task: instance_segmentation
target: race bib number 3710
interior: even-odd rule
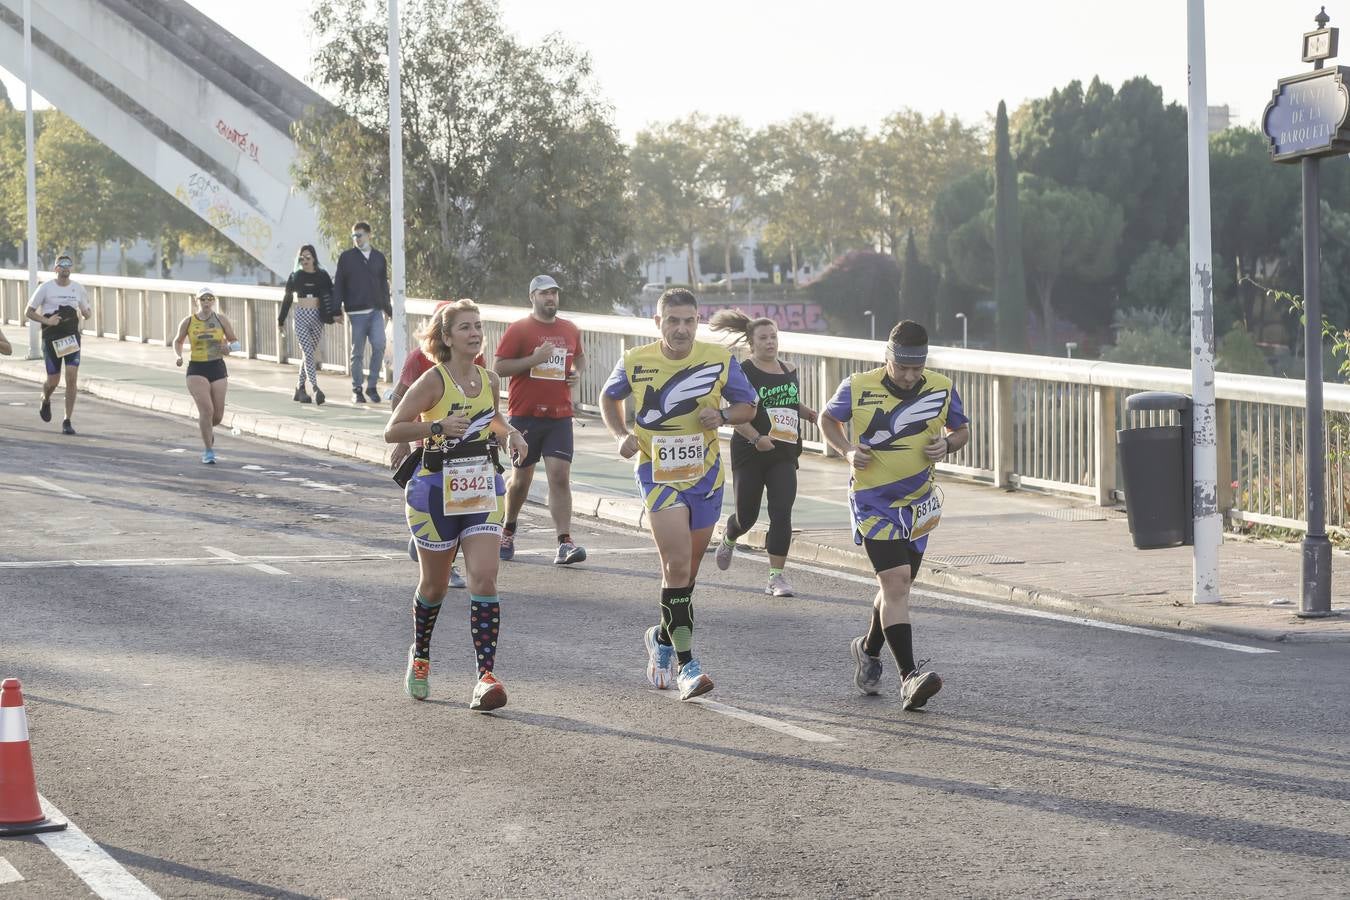
[[[670,483],[696,481],[702,477],[705,471],[705,456],[706,450],[702,433],[689,435],[653,435],[651,448],[653,481],[657,483]]]

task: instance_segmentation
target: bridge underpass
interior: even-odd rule
[[[296,155],[291,127],[309,112],[330,107],[322,97],[183,0],[32,0],[33,89],[252,257],[282,277],[293,269],[295,247],[319,239],[317,210],[310,198],[292,187],[291,167]],[[12,75],[23,78],[23,0],[0,0],[0,59]]]

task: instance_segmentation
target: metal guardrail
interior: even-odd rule
[[[973,424],[971,442],[939,469],[998,486],[1030,488],[1089,497],[1106,506],[1119,499],[1115,431],[1128,425],[1163,424],[1159,414],[1126,414],[1123,396],[1142,390],[1190,391],[1190,371],[941,347],[932,347],[929,365],[953,378]],[[1231,520],[1303,529],[1303,381],[1218,373],[1216,380],[1220,506]],[[95,313],[84,333],[104,338],[170,345],[177,323],[189,313],[197,282],[76,275],[88,290]],[[780,335],[780,353],[799,367],[804,402],[821,409],[844,376],[880,365],[885,347],[881,342],[786,332]],[[289,364],[300,361],[292,352],[280,354],[275,323],[283,292],[276,287],[212,284],[221,310],[235,325],[244,347],[237,356]],[[644,318],[565,313],[580,329],[588,363],[579,387],[582,408],[591,411],[605,379],[624,350],[659,336],[652,321]],[[1350,528],[1350,386],[1327,384],[1325,391],[1328,474],[1328,527]],[[26,299],[26,271],[0,269],[0,322],[21,323]],[[327,371],[346,371],[349,339],[346,323],[326,329],[320,353]],[[507,325],[525,315],[524,307],[482,305],[486,346],[492,349]],[[408,300],[409,347],[435,307],[430,300]],[[803,421],[806,448],[828,453],[815,427]],[[282,343],[295,347],[290,320]]]

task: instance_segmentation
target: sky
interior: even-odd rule
[[[874,128],[890,113],[907,106],[928,115],[943,111],[974,123],[984,123],[1002,99],[1013,109],[1077,78],[1087,82],[1096,74],[1112,84],[1143,74],[1162,87],[1166,100],[1186,103],[1186,1],[1166,0],[1102,3],[1061,0],[968,0],[952,3],[906,0],[696,0],[661,5],[630,0],[500,0],[508,28],[535,47],[560,38],[590,53],[600,94],[612,104],[619,135],[628,142],[646,125],[695,113],[737,115],[756,128],[806,111],[832,117],[838,125]],[[1272,0],[1212,0],[1206,5],[1208,104],[1228,104],[1241,124],[1257,125],[1277,78],[1309,68],[1300,61],[1300,34],[1311,29],[1319,4]],[[309,80],[311,0],[188,0],[295,76]],[[22,105],[22,82],[4,77],[12,99]]]

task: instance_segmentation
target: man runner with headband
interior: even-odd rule
[[[845,378],[820,417],[820,429],[828,444],[848,460],[852,468],[849,493],[855,543],[863,544],[879,581],[867,634],[854,639],[849,648],[855,663],[855,684],[866,695],[876,694],[882,674],[880,654],[883,644],[889,645],[901,672],[902,710],[918,709],[942,688],[941,678],[914,661],[909,593],[931,533],[941,516],[941,494],[934,481],[934,463],[968,443],[970,427],[952,380],[926,368],[928,335],[922,325],[906,319],[891,331],[884,366]],[[854,441],[848,440],[843,423],[853,421]]]
[[[674,288],[661,294],[655,319],[662,339],[624,352],[598,398],[604,421],[617,443],[622,458],[638,457],[636,479],[647,511],[646,517],[662,562],[661,623],[648,629],[644,638],[648,654],[647,677],[654,687],[665,690],[674,679],[684,701],[708,692],[714,685],[692,654],[692,594],[700,563],[721,510],[724,475],[717,430],[720,425],[739,425],[753,419],[757,395],[726,346],[694,340],[699,323],[697,299],[688,289]],[[629,432],[623,402],[635,392],[635,431]],[[722,409],[723,398],[731,405]]]

